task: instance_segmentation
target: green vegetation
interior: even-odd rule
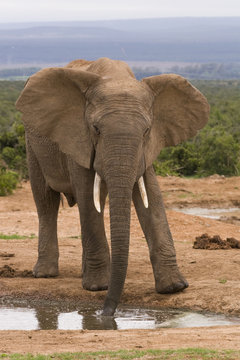
[[[3,169],[0,169],[0,196],[3,196],[11,194],[13,190],[14,189],[16,188],[19,178],[17,173],[12,171],[8,171]]]
[[[240,80],[230,80],[226,81],[220,80],[215,81],[195,80],[191,82],[204,93],[208,100],[211,106],[211,110],[210,119],[207,125],[198,133],[196,137],[175,147],[170,147],[162,150],[154,164],[156,173],[163,176],[169,175],[186,176],[198,176],[196,177],[208,176],[216,173],[220,175],[231,176],[240,175]],[[20,180],[28,177],[26,162],[26,154],[25,145],[24,128],[21,122],[21,114],[15,110],[15,102],[24,85],[23,81],[0,81],[0,196],[6,195],[10,194]]]
[[[219,283],[224,284],[228,283],[227,282],[227,279],[219,279]]]
[[[163,360],[206,360],[222,360],[226,359],[231,360],[235,360],[240,359],[240,351],[228,350],[211,350],[199,348],[193,349],[167,350],[130,350],[108,351],[89,352],[71,353],[59,353],[48,355],[33,355],[29,354],[25,355],[17,354],[0,354],[0,358],[7,360],[49,360],[53,359],[58,360],[93,360],[110,359],[118,360],[123,359],[127,360],[136,359]]]
[[[0,135],[1,133],[10,130],[11,127],[15,121],[20,119],[20,113],[16,111],[15,107],[15,103],[18,97],[21,90],[23,89],[24,83],[23,81],[0,81]]]
[[[26,155],[25,144],[24,128],[21,122],[21,114],[15,110],[15,102],[24,85],[24,82],[17,81],[13,82],[5,81],[0,81],[0,196],[9,195],[16,187],[18,182],[22,179],[27,177]]]
[[[27,236],[16,234],[14,234],[8,235],[0,233],[0,239],[7,240],[13,240],[17,239],[15,240],[24,239],[32,239],[36,237],[36,235],[34,234],[29,235],[31,236]]]

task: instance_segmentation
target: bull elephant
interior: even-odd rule
[[[195,135],[207,122],[209,113],[209,106],[204,96],[185,79],[180,76],[172,74],[147,77],[138,82],[126,63],[105,58],[94,61],[76,60],[64,67],[43,69],[30,77],[16,103],[17,109],[23,113],[23,120],[25,127],[30,179],[39,219],[39,237],[38,260],[34,268],[34,277],[49,277],[58,275],[58,261],[57,216],[61,192],[65,195],[70,206],[77,204],[80,213],[83,253],[82,258],[83,288],[91,291],[108,290],[103,309],[103,315],[113,315],[119,302],[124,285],[128,262],[131,200],[133,200],[139,220],[148,244],[155,281],[155,285],[157,293],[172,293],[183,290],[189,285],[178,269],[173,241],[167,221],[159,187],[152,165],[162,148],[177,144]],[[111,241],[111,262],[104,227],[103,211],[107,193],[109,194]]]

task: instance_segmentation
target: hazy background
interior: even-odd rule
[[[1,0],[0,5],[0,23],[19,22],[46,21],[66,21],[120,19],[147,18],[170,17],[187,17],[192,16],[196,17],[235,16],[240,16],[240,7],[239,0],[203,0],[199,1],[187,0],[123,0],[119,1],[107,0],[43,0],[39,1],[29,0]]]
[[[170,0],[166,1],[156,0],[123,0],[118,3],[108,0],[99,1],[95,0],[84,1],[74,0],[42,0],[38,2],[31,0],[0,0],[0,70],[13,69],[26,69],[24,74],[28,75],[41,67],[63,65],[74,59],[81,58],[92,60],[105,56],[126,61],[135,69],[139,77],[146,74],[171,71],[177,72],[192,78],[192,72],[196,78],[219,78],[219,73],[223,74],[223,78],[240,77],[240,0],[202,0],[201,3],[188,0]]]

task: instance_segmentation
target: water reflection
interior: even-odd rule
[[[69,313],[63,313],[59,314],[58,321],[58,329],[65,330],[78,330],[82,329],[89,330],[117,330],[117,325],[115,319],[112,317],[105,317],[98,315],[94,312],[86,311],[89,313],[85,314],[76,311]]]
[[[162,327],[183,327],[206,326],[240,324],[240,318],[229,318],[223,315],[207,314],[202,314],[190,312],[167,310],[139,309],[129,308],[117,311],[114,317],[107,317],[101,316],[101,311],[96,307],[83,306],[79,307],[66,308],[50,305],[46,303],[46,305],[37,305],[33,308],[27,308],[25,304],[21,304],[17,307],[9,306],[0,306],[0,330],[55,330],[59,329],[64,330],[112,330],[135,329],[154,329]]]
[[[60,311],[56,308],[48,308],[48,305],[44,306],[43,308],[43,306],[35,307],[35,314],[38,324],[38,329],[47,330],[57,330],[58,328],[58,318],[60,314]]]
[[[179,312],[143,309],[131,309],[117,310],[114,317],[106,317],[101,315],[101,309],[94,307],[84,307],[80,310],[70,311],[73,309],[69,309],[67,312],[56,307],[39,306],[35,306],[35,312],[39,327],[37,328],[46,330],[49,329],[60,329],[65,330],[69,329],[74,330],[110,330],[133,329],[153,329],[157,327],[157,324],[161,323],[174,316],[179,314]]]

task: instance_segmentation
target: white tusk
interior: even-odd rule
[[[101,213],[100,196],[101,177],[96,172],[95,175],[94,183],[93,196],[94,203],[96,210],[100,213]]]
[[[143,177],[141,176],[138,181],[138,184],[140,192],[145,208],[148,208],[148,199],[145,186]]]

